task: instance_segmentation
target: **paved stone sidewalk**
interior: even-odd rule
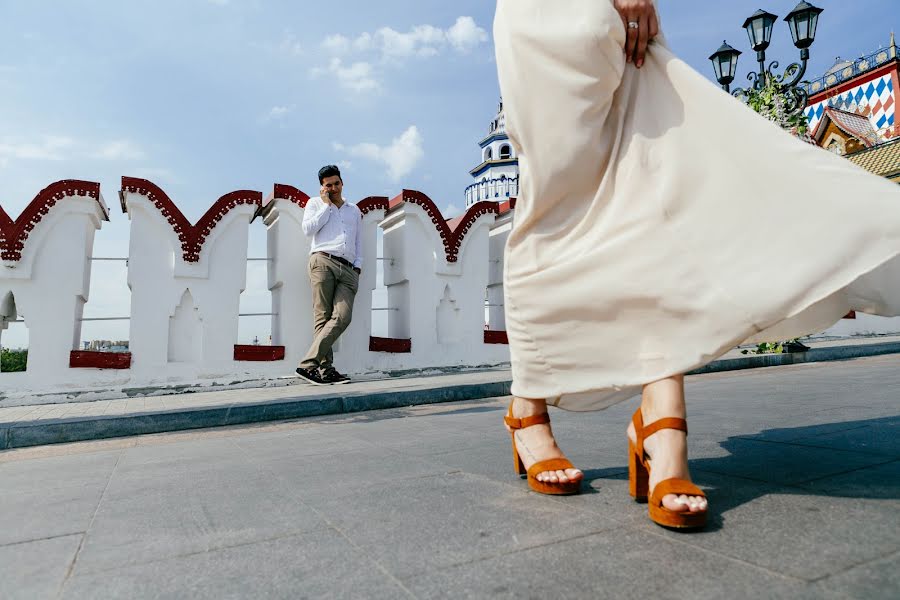
[[[31,448],[0,453],[0,598],[598,598],[896,598],[900,582],[900,358],[887,356],[837,363],[822,363],[689,377],[691,466],[696,482],[709,492],[713,514],[709,528],[700,533],[678,535],[649,523],[645,507],[628,499],[624,429],[636,400],[596,413],[552,413],[554,428],[563,447],[588,476],[583,495],[558,499],[532,493],[512,473],[509,439],[500,426],[505,400],[499,399],[366,412],[279,423]]]
[[[480,399],[509,394],[512,376],[507,368],[480,371],[462,371],[449,374],[429,373],[413,376],[361,380],[343,386],[310,386],[298,379],[280,387],[235,389],[160,396],[3,407],[0,394],[0,450],[30,446],[210,427],[214,427],[443,402]],[[698,371],[703,372],[718,372],[805,363],[847,360],[859,357],[900,353],[900,336],[810,341],[811,351],[799,354],[765,355],[743,355],[736,349]]]

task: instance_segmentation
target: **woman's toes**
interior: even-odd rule
[[[578,481],[583,478],[583,474],[581,470],[572,468],[574,469],[568,469],[564,472],[570,481]]]
[[[566,472],[565,471],[559,470],[560,471],[556,471],[556,474],[559,482],[564,483],[568,483],[570,480]]]
[[[684,512],[690,510],[689,506],[686,500],[683,496],[679,496],[672,494],[664,496],[662,503],[664,507],[675,512]]]

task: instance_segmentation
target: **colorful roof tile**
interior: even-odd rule
[[[900,138],[884,143],[847,155],[846,158],[874,174],[896,180],[900,177]]]

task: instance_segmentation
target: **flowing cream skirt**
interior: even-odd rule
[[[794,138],[743,105],[675,57],[660,36],[640,71],[624,60],[625,29],[610,0],[498,0],[494,28],[497,60],[508,133],[520,159],[520,191],[505,260],[505,305],[515,396],[540,398],[567,410],[599,410],[636,394],[642,385],[704,365],[742,342],[786,339],[827,329],[850,310],[893,316],[900,313],[900,188],[855,166],[847,160]]]

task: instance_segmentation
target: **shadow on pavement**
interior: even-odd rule
[[[710,497],[714,523],[720,522],[723,513],[770,493],[793,493],[821,497],[893,500],[900,499],[900,416],[826,424],[803,427],[770,429],[751,436],[732,436],[719,444],[731,454],[725,457],[691,460],[690,465],[694,480]],[[744,480],[741,485],[726,488],[717,474]]]

